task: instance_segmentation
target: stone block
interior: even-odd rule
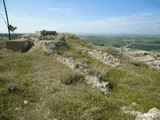
[[[33,45],[33,42],[32,42],[28,40],[22,39],[18,39],[16,40],[10,40],[6,41],[6,48],[10,50],[12,50],[16,52],[17,51],[23,52],[27,52]]]

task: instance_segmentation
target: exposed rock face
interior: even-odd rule
[[[105,94],[112,89],[112,85],[108,82],[100,77],[95,75],[90,75],[89,72],[90,74],[90,69],[88,69],[87,65],[85,63],[79,62],[78,62],[71,57],[68,57],[64,58],[60,56],[59,55],[58,60],[62,62],[68,66],[72,69],[73,69],[82,74],[84,77],[86,83],[92,86],[92,88],[94,88],[98,89]]]
[[[142,115],[142,113],[131,109],[130,107],[124,106],[120,108],[121,111],[127,114],[130,114],[134,116]]]
[[[145,62],[149,61],[153,61],[155,58],[149,55],[144,55],[146,56],[136,57],[137,61]]]
[[[57,59],[61,62],[65,64],[72,69],[73,69],[82,75],[85,82],[93,87],[98,89],[104,93],[106,93],[112,89],[112,88],[111,84],[101,77],[99,77],[99,74],[93,74],[93,70],[89,69],[87,63],[79,61],[77,61],[72,57],[63,57],[57,54]],[[37,48],[42,47],[46,52],[47,53],[51,54],[53,53],[57,53],[57,51],[61,49],[66,50],[70,49],[68,44],[65,40],[67,36],[63,37],[65,36],[63,34],[59,34],[61,35],[54,36],[54,40],[47,40],[35,41],[35,46],[29,51],[32,51]],[[113,55],[108,55],[107,53],[103,53],[99,51],[96,50],[84,49],[80,52],[84,52],[84,53],[89,55],[94,58],[99,60],[108,65],[115,67],[120,65],[120,61],[112,56]],[[69,76],[68,78],[60,80],[64,83],[67,84],[67,85],[72,83],[76,77],[72,76]],[[76,37],[74,36],[68,35],[68,39],[76,39]]]
[[[69,46],[65,41],[61,40],[55,43],[53,48],[51,49],[55,50],[64,49],[69,49]]]
[[[101,81],[97,78],[98,77],[92,76],[87,75],[85,78],[87,84],[92,85],[93,88],[96,88],[103,92],[105,94],[112,89],[111,84],[109,82],[103,81],[99,82]]]
[[[147,64],[151,65],[155,68],[160,69],[160,59],[157,59],[157,60],[146,62]]]
[[[37,48],[41,47],[47,52],[51,52],[52,54],[53,51],[57,51],[61,49],[65,49],[68,50],[69,49],[69,45],[67,44],[68,43],[62,40],[57,41],[51,40],[44,40],[46,41],[41,41],[35,42],[35,43],[34,47],[29,51],[32,51]]]
[[[110,83],[100,77],[96,74],[91,74],[92,72],[93,71],[89,69],[87,64],[83,62],[79,61],[77,61],[72,57],[63,57],[59,55],[57,55],[57,59],[63,63],[65,64],[72,69],[73,69],[84,76],[82,77],[84,78],[86,83],[90,85],[94,88],[96,88],[98,89],[104,93],[106,93],[112,89],[112,87]],[[66,50],[70,49],[69,48],[69,46],[66,41],[65,43],[65,39],[62,35],[58,41],[57,40],[53,40],[37,41],[39,42],[35,43],[35,47],[39,47],[41,46],[47,53],[51,53],[52,54],[55,50],[55,52],[61,49]],[[99,51],[87,49],[82,50],[82,52],[86,53],[84,54],[88,54],[96,59],[97,59],[108,65],[110,65],[114,67],[120,65],[120,64],[119,60],[110,55],[106,54],[108,53],[103,53]],[[63,79],[62,82],[66,83],[64,84],[68,84],[72,83],[73,79],[69,77],[68,79]]]
[[[83,54],[87,54],[94,58],[103,62],[104,64],[109,65],[113,67],[120,66],[121,64],[119,60],[111,55],[110,55],[107,53],[95,50],[87,49],[82,49],[81,52]]]
[[[132,64],[135,66],[140,66],[137,64],[142,63],[144,63],[154,68],[160,69],[160,53],[155,51],[148,51],[142,50],[138,50],[127,48],[126,48],[123,50],[123,54],[122,52],[122,50],[118,49],[120,53],[121,53],[124,55],[128,56],[132,61],[134,61]]]
[[[145,113],[141,115],[138,115],[135,120],[160,120],[160,110],[154,107],[154,108],[151,109],[147,112],[149,113]]]
[[[136,117],[135,120],[160,120],[160,110],[155,107],[154,107],[147,112],[149,113],[144,113],[144,114],[140,112],[133,110],[129,107],[124,106],[120,108],[122,112],[123,111],[125,113],[130,114]]]

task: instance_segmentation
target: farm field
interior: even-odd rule
[[[79,37],[86,41],[87,41],[93,44],[94,45],[103,46],[107,46],[122,47],[126,46],[130,48],[137,49],[146,50],[150,51],[148,50],[158,50],[159,52],[160,48],[160,35],[79,35]]]

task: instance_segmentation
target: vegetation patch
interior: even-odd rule
[[[69,85],[73,84],[77,82],[79,82],[83,80],[84,80],[84,79],[83,75],[81,75],[77,73],[73,74],[74,73],[70,74],[66,74],[62,75],[61,82],[67,85]]]
[[[160,100],[160,86],[159,88],[160,80],[160,71],[151,68],[144,65],[135,66],[127,57],[120,54],[112,49],[106,49],[105,52],[114,56],[120,60],[123,65],[119,67],[113,67],[103,64],[102,62],[87,55],[79,53],[79,48],[87,48],[93,49],[94,47],[85,42],[80,40],[74,36],[69,35],[65,36],[65,40],[70,46],[68,50],[59,50],[58,54],[63,57],[70,56],[80,62],[86,63],[91,76],[98,76],[112,84],[114,89],[105,95],[98,90],[91,87],[83,82],[84,78],[80,73],[75,71],[56,59],[56,53],[47,55],[47,57],[42,49],[38,49],[33,52],[25,53],[13,52],[6,50],[1,50],[0,53],[1,58],[0,63],[0,119],[4,120],[31,119],[37,120],[52,119],[58,119],[71,120],[78,119],[82,120],[86,119],[91,120],[104,120],[108,119],[115,120],[134,120],[134,116],[122,113],[119,107],[128,106],[138,111],[145,112],[154,107],[160,108],[159,98]],[[134,106],[131,104],[136,103]]]

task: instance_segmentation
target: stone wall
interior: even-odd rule
[[[56,31],[49,31],[43,30],[42,32],[41,30],[41,35],[45,36],[50,35],[57,35]]]
[[[31,41],[23,39],[19,39],[17,40],[10,40],[6,41],[6,48],[10,50],[23,52],[27,52],[33,45],[33,43]]]
[[[120,60],[119,60],[113,56],[105,52],[100,51],[96,50],[86,49],[82,49],[79,51],[83,54],[87,54],[96,59],[102,62],[107,65],[109,65],[113,67],[121,66]]]

